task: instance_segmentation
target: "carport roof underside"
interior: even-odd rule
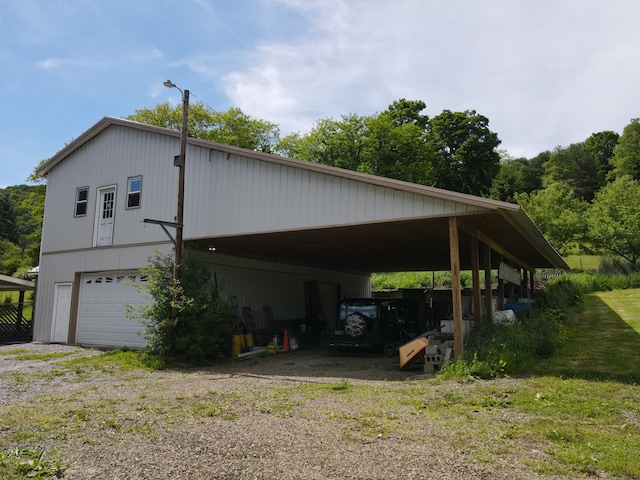
[[[260,233],[192,240],[186,244],[202,250],[214,248],[217,253],[243,257],[363,273],[405,271],[441,271],[450,269],[449,216],[441,216],[341,226]],[[457,217],[460,263],[463,270],[472,270],[472,248],[475,238],[479,240],[479,266],[484,269],[487,249],[482,245],[491,246],[491,268],[496,269],[503,258],[529,270],[537,268],[568,268],[567,264],[550,245],[535,226],[517,206],[513,205],[506,209],[498,207],[484,213],[464,214]],[[507,205],[502,202],[495,202],[496,205]]]

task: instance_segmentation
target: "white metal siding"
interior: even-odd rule
[[[200,251],[200,259],[208,264],[210,270],[216,276],[223,295],[237,297],[239,305],[251,307],[258,327],[267,326],[263,307],[269,304],[276,319],[302,319],[306,314],[303,283],[312,279],[324,283],[340,285],[341,297],[361,297],[370,295],[370,278],[367,276],[307,267],[253,260]],[[36,302],[36,321],[34,327],[34,341],[50,341],[54,288],[55,283],[73,282],[76,272],[97,272],[139,269],[148,265],[148,258],[154,255],[153,246],[101,249],[88,249],[83,251],[44,255],[42,257]],[[81,320],[82,311],[78,311],[78,326]],[[165,244],[164,251],[170,251],[169,246]],[[119,302],[123,309],[125,303]]]
[[[482,208],[439,198],[411,193],[326,174],[229,154],[194,146],[186,164],[185,238],[199,238],[211,236],[354,224],[395,219],[416,218],[482,211]]]
[[[147,266],[149,257],[153,256],[156,248],[166,252],[171,252],[171,246],[167,244],[146,246],[113,248],[97,248],[57,254],[47,254],[41,255],[39,276],[37,286],[34,331],[34,341],[51,342],[51,324],[54,299],[54,287],[56,283],[70,283],[74,281],[76,273],[140,269]]]
[[[304,319],[306,314],[304,288],[304,282],[314,280],[324,283],[340,285],[341,297],[365,297],[370,295],[370,276],[306,267],[253,260],[201,252],[199,258],[208,265],[209,269],[217,280],[223,296],[236,296],[239,307],[251,307],[257,328],[267,327],[267,320],[263,308],[266,304],[271,307],[274,317],[281,320]]]
[[[121,245],[168,240],[160,226],[142,223],[144,218],[175,221],[178,169],[173,166],[173,158],[179,151],[179,139],[119,126],[111,126],[80,148],[49,172],[46,198],[42,240],[42,252],[49,252],[91,247],[94,235],[97,188],[109,185],[117,185],[117,191],[113,245]],[[128,177],[142,175],[141,207],[133,209],[125,209]],[[87,216],[74,217],[74,209],[76,188],[89,186],[87,210]]]

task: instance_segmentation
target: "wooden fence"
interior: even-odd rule
[[[6,343],[23,342],[28,342],[32,340],[32,321],[25,318],[23,314],[24,304],[20,303],[16,304],[12,303],[0,303],[0,344]]]

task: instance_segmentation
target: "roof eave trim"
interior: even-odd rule
[[[522,236],[527,239],[532,246],[555,268],[570,270],[570,268],[562,257],[550,244],[539,229],[531,220],[523,210],[518,211],[520,212],[499,210],[500,214],[515,228],[519,231]]]

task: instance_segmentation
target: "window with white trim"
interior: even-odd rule
[[[141,199],[141,188],[142,176],[136,176],[134,177],[129,177],[128,180],[127,197],[127,201],[126,208],[139,208]]]
[[[88,193],[89,187],[81,187],[76,189],[76,194],[74,216],[77,217],[82,216],[86,216],[87,212]]]

